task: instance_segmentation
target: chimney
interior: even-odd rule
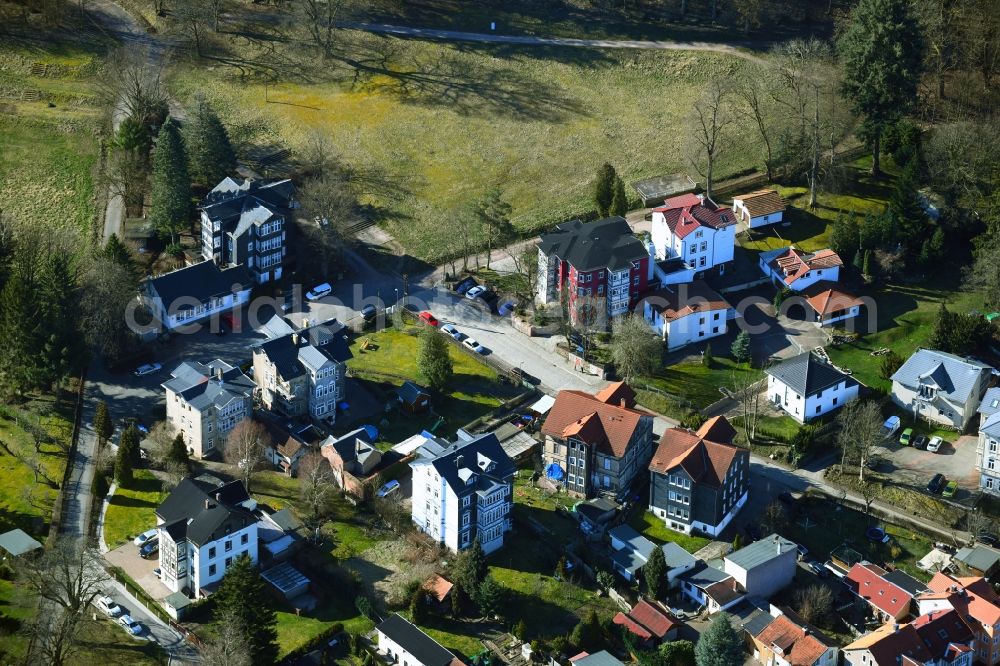
[[[624,397],[620,399],[620,405],[622,408],[626,408],[627,407],[626,400]]]
[[[210,509],[214,506],[213,505],[210,499],[206,498],[204,503],[204,507],[206,510]]]
[[[301,328],[305,329],[309,327],[310,323],[308,318],[303,318],[301,321]]]
[[[216,493],[215,496],[216,501],[221,503],[221,493]]]
[[[223,377],[223,370],[221,366],[216,366],[215,369],[215,377],[220,381],[222,381]]]
[[[463,464],[464,460],[464,458],[461,454],[456,457],[456,466],[457,468],[461,468]]]
[[[299,344],[299,336],[297,332],[296,333],[292,333],[291,337],[293,344],[296,348]]]
[[[780,556],[782,552],[780,538],[776,536],[774,540],[774,541],[776,548],[776,554]]]

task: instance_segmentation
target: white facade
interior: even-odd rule
[[[857,317],[860,313],[860,305],[854,305],[839,314],[822,320],[821,315],[816,315],[815,325],[819,327],[829,326],[835,323]]]
[[[672,351],[688,344],[703,341],[726,334],[728,330],[727,321],[735,315],[735,310],[727,309],[694,312],[685,316],[668,321],[657,308],[653,307],[648,300],[644,304],[644,317],[657,335],[666,340],[668,349]]]
[[[739,220],[750,228],[756,228],[781,223],[783,220],[783,211],[778,211],[773,213],[751,217],[742,198],[734,198],[732,207]]]
[[[840,266],[813,269],[808,271],[790,283],[786,283],[784,274],[780,270],[776,270],[769,264],[769,253],[761,253],[759,261],[759,265],[762,272],[769,277],[777,287],[789,289],[796,292],[805,290],[817,283],[822,281],[839,282]]]
[[[976,413],[979,405],[978,392],[974,393],[976,400],[971,399],[963,404],[951,400],[940,394],[933,402],[920,396],[918,391],[902,384],[898,381],[893,381],[892,395],[893,401],[911,412],[932,422],[963,430]]]
[[[768,375],[768,400],[773,404],[780,407],[799,423],[803,423],[817,417],[840,408],[846,403],[858,397],[859,384],[845,380],[816,394],[805,396],[799,394],[773,375]]]
[[[213,315],[225,313],[241,307],[249,301],[251,292],[249,288],[235,293],[227,294],[221,297],[215,297],[206,302],[197,302],[194,298],[184,299],[183,303],[164,304],[161,298],[151,296],[146,299],[146,304],[152,312],[156,320],[160,322],[165,330],[173,330],[179,327],[195,323]],[[180,308],[181,304],[186,307]]]
[[[657,260],[681,258],[698,272],[705,271],[726,263],[733,261],[734,255],[736,225],[732,224],[716,229],[702,225],[682,238],[670,230],[663,212],[653,212],[651,234]]]
[[[536,294],[536,301],[540,304],[544,305],[558,301],[557,276],[557,268],[560,262],[559,258],[554,256],[550,256],[538,249],[537,271],[538,271]]]
[[[988,418],[984,417],[984,423],[980,430],[978,437],[976,467],[980,474],[980,487],[983,491],[996,495],[1000,495],[1000,433],[996,426],[997,420],[994,415]]]
[[[159,563],[162,573],[162,581],[174,593],[186,588],[196,591],[208,585],[221,581],[228,567],[242,554],[247,554],[254,563],[258,563],[258,544],[257,523],[253,522],[245,528],[233,532],[224,537],[198,546],[185,539],[175,543],[166,530],[159,524]]]

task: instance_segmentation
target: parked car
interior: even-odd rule
[[[497,311],[500,316],[505,316],[513,312],[516,307],[516,303],[513,301],[507,301],[499,306]]]
[[[815,560],[810,560],[808,564],[809,569],[813,571],[816,575],[825,578],[828,574],[827,569],[819,562]]]
[[[872,526],[866,529],[865,534],[868,539],[874,543],[887,543],[890,539],[889,535],[885,531],[885,530],[879,527]]]
[[[954,480],[948,482],[943,491],[942,496],[946,498],[953,498],[957,492],[958,488],[958,482]]]
[[[398,480],[391,480],[384,484],[376,493],[379,498],[384,498],[396,491],[400,488],[400,484]]]
[[[803,559],[807,556],[809,552],[808,548],[801,544],[797,544],[798,559]]]
[[[439,327],[439,322],[430,311],[423,311],[419,313],[418,318],[421,321],[433,327]]]
[[[142,625],[133,619],[127,613],[118,618],[118,623],[132,635],[139,635],[142,631]]]
[[[927,451],[937,453],[940,449],[943,443],[942,438],[935,436],[930,439],[927,446]]]
[[[931,479],[927,486],[927,491],[932,494],[936,494],[940,493],[945,483],[945,478],[943,474],[937,473]]]
[[[491,306],[493,306],[499,298],[497,294],[493,290],[486,289],[479,294],[479,298]]]
[[[148,375],[159,371],[162,369],[162,365],[159,363],[151,363],[149,364],[144,364],[138,367],[134,372],[135,376],[140,377]]]
[[[923,435],[917,435],[913,440],[913,447],[919,450],[923,450],[927,449],[928,445],[928,438]]]
[[[479,285],[477,285],[472,287],[467,291],[465,293],[466,298],[470,299],[474,299],[482,295],[487,291],[486,287]]]
[[[903,446],[908,446],[911,444],[913,437],[913,432],[912,428],[906,428],[900,436],[899,440],[899,444]]]
[[[143,559],[148,559],[158,552],[158,539],[152,539],[140,548],[139,553]]]
[[[371,304],[367,304],[360,311],[362,318],[366,321],[370,321],[376,318],[377,310],[375,306]]]
[[[882,426],[882,434],[884,439],[891,439],[900,426],[901,422],[899,416],[891,416],[886,419]]]
[[[977,542],[993,547],[1000,546],[1000,538],[995,534],[987,532],[980,532],[975,537]]]
[[[444,332],[457,341],[460,341],[462,337],[462,333],[452,324],[446,324],[440,329]]]
[[[462,342],[465,346],[479,354],[485,354],[486,350],[479,342],[472,338],[467,338]]]
[[[160,567],[156,567],[155,569],[154,567],[153,574],[159,579],[163,578],[162,577],[162,570]]]
[[[100,610],[110,617],[117,617],[123,613],[122,608],[109,596],[105,595],[97,598],[95,604],[98,608]]]
[[[158,530],[154,528],[146,531],[134,538],[133,543],[135,546],[140,547],[144,545],[149,541],[158,538]]]
[[[316,301],[328,295],[332,292],[332,286],[328,283],[322,283],[317,285],[307,292],[305,296],[308,301]]]
[[[463,280],[457,283],[454,288],[457,293],[461,294],[465,294],[470,289],[478,285],[475,279],[471,277],[468,277]]]

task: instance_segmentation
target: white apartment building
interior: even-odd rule
[[[256,502],[250,498],[241,481],[234,481],[216,488],[185,477],[156,510],[157,526],[159,533],[159,563],[162,574],[161,581],[173,592],[184,591],[195,597],[204,596],[214,591],[214,585],[221,581],[227,570],[240,555],[247,555],[254,563],[258,563],[258,521],[253,512],[256,508]]]
[[[812,352],[807,352],[783,361],[767,369],[768,379],[768,399],[786,412],[800,424],[840,408],[846,403],[857,398],[860,385],[856,380],[831,365]]]
[[[178,366],[171,374],[171,379],[161,385],[166,390],[166,421],[174,433],[180,432],[192,456],[201,459],[223,448],[228,434],[236,424],[252,415],[254,382],[239,369],[217,359],[207,364],[189,361]]]
[[[452,551],[467,549],[477,537],[485,553],[490,553],[502,547],[505,533],[511,529],[512,490],[515,467],[494,434],[490,433],[469,440],[452,443],[439,439],[430,440],[416,451],[416,459],[409,463],[413,471],[412,520],[418,528]]]
[[[700,195],[687,194],[667,199],[662,206],[652,209],[651,237],[654,247],[655,257],[658,261],[680,259],[693,270],[692,277],[712,271],[721,274],[734,259],[736,218],[730,208],[717,206],[712,200]]]
[[[672,351],[689,344],[701,342],[726,334],[728,330],[728,321],[736,316],[735,309],[721,296],[702,281],[698,280],[687,284],[669,285],[645,297],[642,302],[644,317],[655,333],[665,340],[668,350]]]
[[[982,362],[935,350],[919,349],[893,374],[891,397],[896,404],[925,419],[964,431],[976,414],[996,370]]]

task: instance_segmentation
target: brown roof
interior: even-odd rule
[[[864,304],[859,298],[848,292],[840,289],[835,283],[827,281],[821,281],[808,288],[803,294],[810,307],[821,316],[849,309],[854,306],[859,306]]]
[[[743,597],[745,593],[740,587],[738,582],[735,579],[732,578],[714,583],[704,589],[705,594],[721,606],[723,606],[739,598]]]
[[[928,584],[928,588],[934,593],[950,593],[948,599],[952,606],[958,611],[961,617],[970,616],[982,624],[994,625],[1000,622],[1000,598],[985,579],[981,577],[955,577],[939,572],[932,579]],[[918,598],[928,598],[922,596]]]
[[[423,583],[422,588],[434,597],[436,601],[443,602],[451,591],[453,587],[453,583],[449,581],[437,574],[434,574]]]
[[[641,599],[630,611],[629,616],[644,627],[657,638],[662,640],[670,631],[679,625],[679,622],[673,618],[666,612],[643,599]]]
[[[634,390],[623,381],[612,383],[594,395],[596,399],[606,404],[617,405],[621,406],[624,402],[624,407],[634,407],[636,403],[636,394]]]
[[[786,209],[786,203],[782,196],[774,190],[767,189],[752,192],[734,197],[734,201],[738,200],[742,201],[748,212],[751,218],[753,218],[783,211]]]
[[[634,434],[642,418],[650,415],[633,408],[606,404],[594,396],[581,391],[563,390],[558,395],[541,429],[543,434],[562,439],[575,437],[605,453],[609,453],[617,457],[623,457]]]
[[[700,438],[716,442],[730,444],[736,436],[737,432],[727,419],[723,416],[718,416],[707,419],[699,428],[696,433]]]
[[[791,284],[812,270],[843,266],[843,262],[837,253],[829,249],[824,249],[812,254],[802,252],[791,247],[771,261],[772,268],[783,276],[785,284]]]
[[[736,432],[724,417],[718,417],[704,423],[697,433],[681,428],[672,428],[665,431],[649,466],[650,470],[664,474],[678,467],[682,467],[693,480],[721,486],[727,474],[737,457],[747,455],[747,451],[729,443]],[[728,436],[726,442],[716,442],[707,438],[708,433],[714,436]]]
[[[659,312],[666,321],[673,321],[700,312],[726,310],[732,308],[731,304],[702,281],[695,281],[689,284],[677,285],[658,290],[646,296],[643,301]]]
[[[707,197],[703,199],[695,195],[686,194],[666,200],[663,205],[652,210],[662,213],[665,221],[670,230],[679,237],[683,238],[699,227],[705,227],[713,229],[721,229],[736,223],[729,207],[720,207]]]
[[[618,612],[613,619],[614,624],[623,626],[630,632],[642,640],[648,640],[652,638],[651,632],[630,616],[622,612]]]
[[[780,648],[788,661],[794,666],[810,666],[820,659],[829,647],[821,640],[785,615],[779,615],[756,637],[759,642],[766,646],[776,646]]]
[[[920,663],[926,663],[932,661],[932,656],[923,643],[916,629],[910,623],[896,628],[895,624],[890,622],[845,647],[845,651],[860,649],[867,649],[871,654],[876,666],[896,666],[907,658]]]

